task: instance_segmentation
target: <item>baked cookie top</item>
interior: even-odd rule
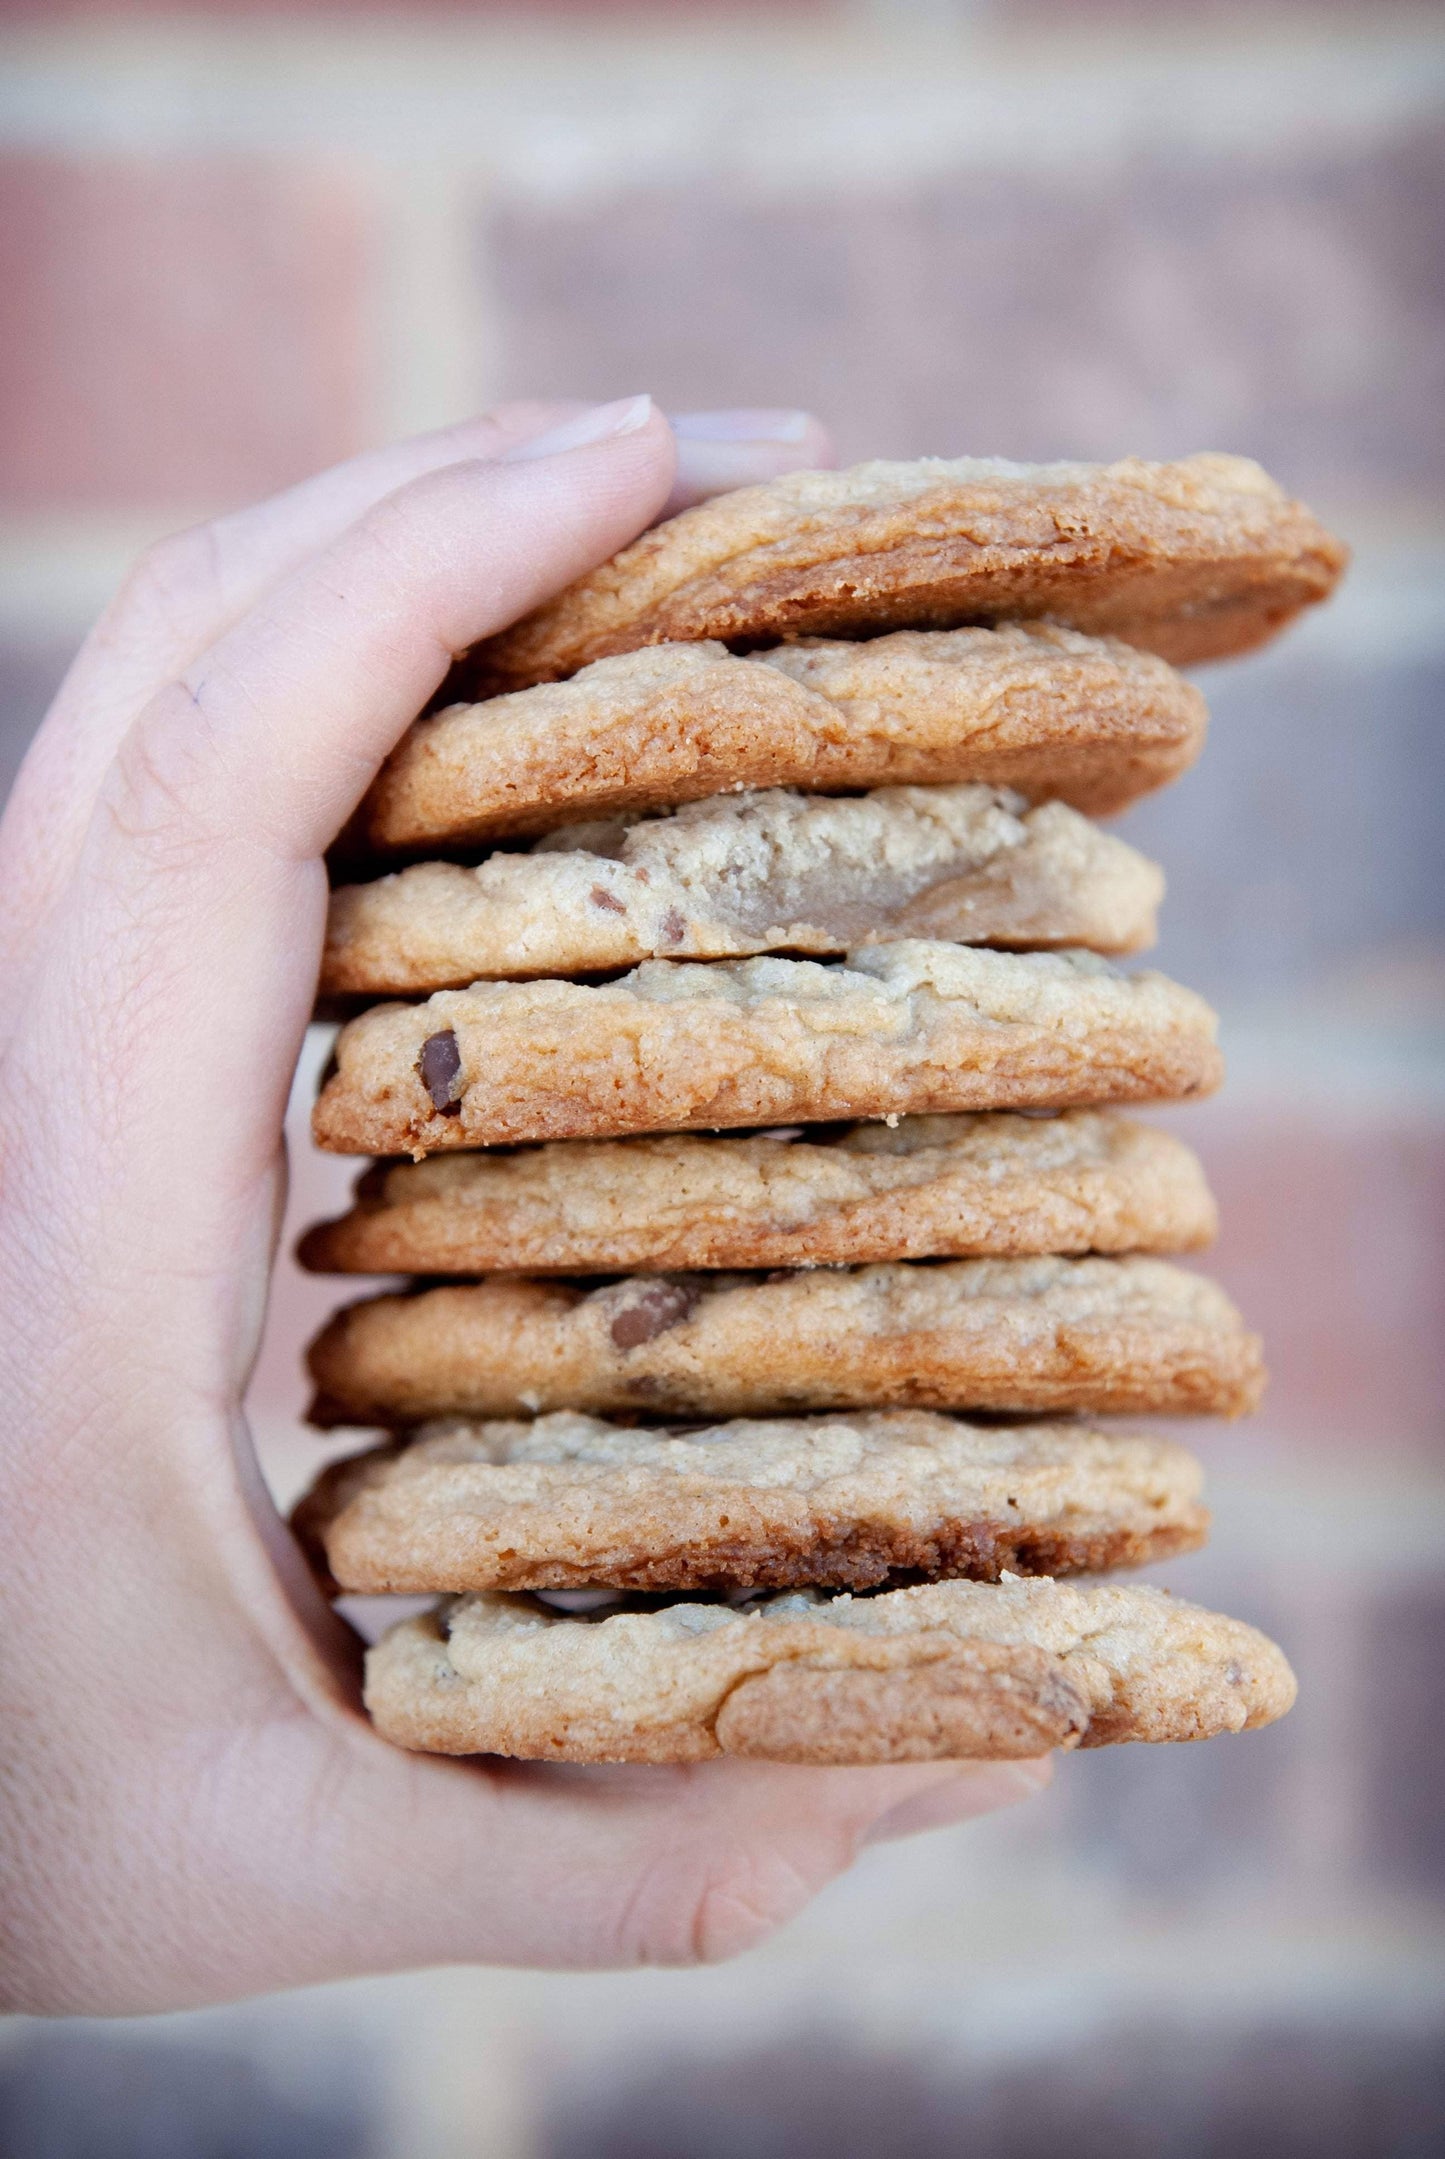
[[[693,1428],[626,1428],[567,1411],[524,1422],[445,1422],[424,1426],[410,1444],[379,1449],[327,1468],[296,1512],[293,1525],[342,1590],[369,1593],[574,1588],[605,1584],[641,1591],[831,1586],[868,1589],[893,1578],[963,1574],[996,1580],[1003,1570],[1055,1575],[1146,1563],[1201,1544],[1207,1528],[1198,1463],[1183,1448],[1155,1438],[1113,1436],[1075,1424],[985,1427],[934,1414],[908,1411],[733,1422]]]
[[[857,1598],[794,1591],[745,1607],[680,1601],[652,1610],[565,1617],[528,1598],[480,1593],[395,1628],[367,1656],[366,1702],[380,1732],[400,1745],[420,1750],[585,1761],[690,1762],[727,1754],[807,1762],[1029,1757],[1059,1746],[1190,1740],[1257,1727],[1287,1712],[1296,1690],[1285,1656],[1256,1629],[1144,1586],[1088,1585],[1008,1576],[996,1584],[957,1580]]]
[[[439,992],[422,1005],[377,1005],[344,1028],[312,1118],[315,1141],[331,1151],[390,1154],[558,1138],[613,1137],[631,1132],[769,1125],[901,1114],[1172,1098],[1212,1090],[1221,1073],[1213,1013],[1199,997],[1155,973],[1124,976],[1093,954],[1075,952],[1018,954],[914,939],[852,950],[845,966],[771,957],[703,964],[652,960],[610,983],[508,982]]]
[[[355,819],[350,838],[364,849],[422,851],[467,845],[739,790],[794,785],[830,792],[896,784],[984,783],[1016,788],[1031,800],[1057,797],[1086,812],[1109,812],[1173,778],[1195,760],[1204,737],[1207,716],[1201,694],[1163,661],[1115,640],[1092,639],[1056,625],[1034,624],[882,636],[865,643],[806,640],[740,659],[716,641],[663,644],[594,663],[570,680],[446,709],[414,724],[388,758]]]
[[[1019,464],[986,458],[873,461],[846,470],[801,472],[705,502],[660,525],[471,655],[470,679],[493,692],[557,679],[600,657],[671,639],[756,643],[811,634],[860,638],[899,628],[924,629],[1047,616],[1092,633],[1115,634],[1181,665],[1226,656],[1261,644],[1303,607],[1329,595],[1347,560],[1343,546],[1251,460],[1208,452],[1173,462]]]
[[[1059,802],[1029,810],[1021,797],[981,786],[883,789],[862,797],[836,798],[779,790],[717,797],[652,817],[565,828],[526,851],[496,852],[475,867],[436,861],[332,893],[320,985],[322,995],[401,995],[467,985],[476,979],[580,974],[623,968],[652,957],[727,959],[775,950],[831,955],[867,943],[917,937],[1013,947],[1081,946],[1109,953],[1136,952],[1152,942],[1164,878],[1154,864]]]
[[[362,1177],[351,1213],[307,1231],[298,1254],[309,1269],[383,1274],[594,1273],[724,1268],[751,1269],[944,1256],[1187,1250],[1209,1242],[1217,1227],[1214,1205],[1196,1156],[1173,1134],[1106,1112],[1075,1110],[1036,1117],[999,1112],[825,1128],[785,1127],[771,1133],[560,1142],[510,1152],[437,1155],[419,1163],[378,1164]]]
[[[341,1310],[309,1350],[317,1423],[406,1424],[441,1415],[507,1416],[553,1409],[721,1417],[840,1407],[907,1406],[1016,1413],[1242,1413],[1254,1407],[1264,1382],[1259,1343],[1217,1284],[1159,1260],[1043,1257],[812,1269],[765,1277],[709,1275],[626,1278],[597,1287],[507,1277],[364,1301]]]

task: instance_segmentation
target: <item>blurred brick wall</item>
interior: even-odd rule
[[[1445,736],[1445,272],[1445,45],[1439,8],[1178,0],[741,0],[733,6],[286,5],[284,0],[192,6],[0,4],[0,785],[89,617],[146,536],[295,478],[351,449],[519,390],[817,404],[845,454],[1169,455],[1204,446],[1252,451],[1342,526],[1359,559],[1339,604],[1268,653],[1209,676],[1214,728],[1201,768],[1125,824],[1170,872],[1160,960],[1221,1004],[1235,1076],[1222,1100],[1176,1118],[1205,1155],[1225,1209],[1217,1269],[1268,1337],[1276,1379],[1262,1417],[1240,1432],[1200,1432],[1221,1515],[1216,1546],[1169,1577],[1277,1628],[1306,1680],[1300,1710],[1276,1732],[1206,1751],[1077,1760],[1027,1819],[875,1858],[773,1953],[685,1983],[436,1978],[319,1999],[313,2016],[367,2032],[393,2083],[389,2152],[541,2149],[528,2082],[585,2095],[639,2077],[639,2022],[682,2060],[701,2016],[718,2051],[770,2045],[781,2028],[931,2031],[951,2057],[1049,2032],[1064,2051],[1094,2021],[1229,2015],[1438,2028],[1445,2014],[1439,1783],[1445,1661],[1445,1065]],[[254,1399],[277,1484],[295,1486],[315,1455],[297,1429],[299,1344],[334,1292],[283,1273]],[[298,1095],[293,1221],[337,1203],[346,1172],[307,1156]],[[549,2136],[572,2149],[560,2099]]]

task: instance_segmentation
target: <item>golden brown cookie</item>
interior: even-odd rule
[[[1343,546],[1250,459],[1208,452],[1173,463],[1019,465],[987,458],[867,463],[842,472],[802,472],[705,502],[662,524],[470,656],[470,678],[484,693],[555,680],[601,657],[664,641],[708,639],[752,644],[805,635],[864,638],[882,631],[1049,617],[1090,633],[1116,635],[1181,665],[1231,655],[1261,644],[1302,608],[1329,595],[1347,559]]]
[[[797,786],[824,793],[902,784],[984,783],[1016,789],[1030,800],[1058,798],[1085,812],[1105,814],[1176,777],[1199,754],[1207,723],[1199,692],[1163,662],[1116,640],[1096,640],[1057,626],[1036,624],[888,635],[865,643],[805,641],[738,659],[717,642],[663,645],[595,663],[570,681],[443,710],[411,728],[383,767],[353,825],[352,840],[382,851],[456,847],[748,789]]]
[[[495,852],[477,866],[435,861],[332,893],[320,985],[322,995],[396,996],[466,985],[478,979],[582,974],[619,969],[653,957],[717,959],[775,951],[831,956],[851,946],[917,937],[1019,948],[1084,947],[1107,953],[1133,953],[1153,942],[1164,877],[1152,862],[1059,802],[1028,810],[1021,797],[982,786],[884,789],[862,797],[805,796],[786,789],[719,797],[648,819],[566,828],[529,851]]]
[[[1201,1545],[1207,1530],[1199,1465],[1183,1448],[1156,1438],[1110,1435],[1075,1424],[986,1427],[916,1410],[727,1423],[683,1430],[625,1428],[566,1411],[525,1423],[444,1422],[423,1427],[411,1443],[378,1449],[327,1468],[296,1512],[293,1525],[342,1591],[368,1593],[562,1589],[601,1584],[637,1591],[879,1586],[890,1579],[966,1575],[995,1581],[1002,1571],[1056,1575],[1143,1564]]]
[[[705,1127],[760,1126],[898,1114],[1174,1098],[1211,1090],[1221,1075],[1214,1016],[1201,999],[1156,973],[1124,976],[1090,953],[1006,953],[920,940],[853,951],[846,966],[772,957],[701,964],[652,960],[614,982],[586,985],[554,980],[492,984],[438,993],[422,1005],[377,1005],[344,1028],[312,1119],[316,1142],[331,1151],[386,1154]]]
[[[1215,1283],[1158,1260],[1047,1257],[818,1269],[763,1277],[710,1275],[627,1278],[590,1289],[564,1282],[506,1278],[367,1300],[339,1311],[310,1347],[316,1421],[391,1425],[456,1414],[499,1418],[556,1409],[725,1417],[868,1406],[1039,1413],[1243,1413],[1255,1406],[1264,1381],[1259,1342]]]
[[[413,1750],[578,1761],[683,1762],[728,1755],[812,1763],[1025,1758],[1059,1747],[1191,1740],[1258,1727],[1286,1713],[1296,1689],[1283,1653],[1255,1629],[1143,1586],[1090,1585],[1009,1577],[996,1584],[954,1580],[860,1598],[793,1592],[746,1607],[678,1602],[647,1610],[564,1617],[529,1598],[480,1593],[394,1628],[367,1656],[366,1702],[380,1733]]]
[[[951,1256],[1188,1251],[1210,1242],[1217,1226],[1214,1205],[1195,1155],[1172,1134],[1105,1112],[1074,1110],[1054,1116],[968,1115],[852,1125],[837,1133],[793,1127],[771,1135],[699,1136],[563,1142],[511,1152],[441,1155],[419,1163],[378,1164],[363,1175],[351,1213],[308,1230],[298,1250],[303,1265],[318,1271],[421,1275],[751,1269]]]

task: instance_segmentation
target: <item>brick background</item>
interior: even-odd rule
[[[76,20],[88,24],[188,17],[244,21],[249,18],[288,21],[309,17],[327,22],[397,18],[397,0],[0,0],[0,24]],[[494,16],[516,19],[527,13],[567,18],[660,19],[689,14],[723,16],[763,12],[811,15],[829,12],[835,0],[700,0],[624,0],[530,0],[525,10],[518,0],[414,0],[409,12],[413,19]]]
[[[1445,839],[1445,737],[1438,722],[1445,703],[1445,654],[1393,657],[1387,653],[1307,655],[1287,643],[1258,659],[1215,671],[1207,680],[1212,722],[1206,752],[1190,775],[1120,819],[1119,831],[1167,866],[1169,897],[1162,919],[1159,961],[1220,1001],[1287,993],[1299,984],[1387,968],[1389,956],[1408,946],[1445,951],[1445,881],[1439,873]]]
[[[1445,1456],[1445,1134],[1438,1116],[1392,1114],[1384,1108],[1330,1115],[1288,1104],[1231,1113],[1227,1093],[1217,1108],[1175,1123],[1199,1148],[1221,1207],[1222,1235],[1208,1263],[1266,1339],[1272,1384],[1263,1415],[1271,1430],[1288,1437],[1304,1461],[1332,1448],[1375,1462],[1404,1452],[1440,1467]]]
[[[1445,205],[1445,136],[1425,130],[1363,149],[1356,144],[1285,160],[1267,155],[1142,156],[1099,170],[1042,174],[983,169],[897,196],[880,186],[851,201],[758,202],[715,185],[639,190],[571,206],[513,206],[484,218],[481,246],[504,308],[503,382],[601,396],[644,385],[679,406],[767,400],[784,379],[797,397],[838,418],[841,456],[955,454],[981,447],[1017,458],[1174,456],[1223,444],[1257,456],[1296,490],[1341,506],[1438,499],[1445,484],[1445,285],[1437,240]]]
[[[1320,2034],[1286,2027],[1198,2032],[1170,2029],[1158,2018],[1142,2021],[1109,2056],[1082,2046],[974,2076],[912,2044],[863,2048],[811,2034],[789,2044],[771,2042],[728,2067],[682,2053],[608,2092],[571,2095],[550,2113],[543,2159],[714,2159],[744,2151],[753,2159],[868,2159],[882,2151],[906,2151],[922,2159],[1030,2159],[1063,2149],[1084,2159],[1190,2159],[1268,2151],[1274,2159],[1382,2159],[1427,2150],[1445,2122],[1445,2076],[1428,2040],[1413,2036],[1382,2045],[1369,2033]]]
[[[249,499],[350,453],[361,441],[367,367],[361,331],[366,245],[361,203],[346,174],[227,158],[161,165],[9,155],[0,159],[0,282],[7,300],[0,332],[0,507],[156,505],[174,512]]]

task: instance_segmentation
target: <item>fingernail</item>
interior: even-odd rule
[[[502,461],[524,461],[567,451],[638,431],[648,423],[654,409],[651,396],[642,395],[597,406],[578,414],[541,435],[514,446],[505,453]]]
[[[723,410],[686,413],[670,417],[673,432],[680,439],[693,441],[798,443],[806,437],[810,417],[805,411],[767,408],[732,408]]]
[[[944,1827],[1017,1803],[1036,1794],[1048,1784],[1052,1767],[1050,1758],[1012,1763],[994,1763],[962,1768],[957,1776],[913,1797],[882,1815],[865,1834],[865,1843],[889,1841]]]

